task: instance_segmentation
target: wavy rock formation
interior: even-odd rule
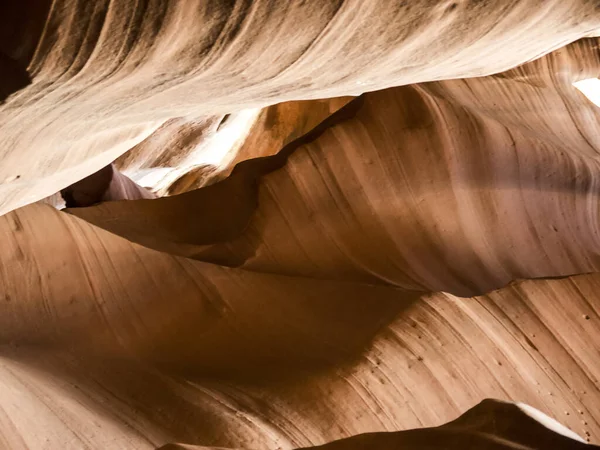
[[[521,282],[485,296],[463,299],[445,293],[420,296],[394,287],[256,273],[193,261],[144,248],[44,205],[33,205],[0,218],[1,235],[8,246],[2,253],[1,273],[4,298],[0,326],[2,343],[2,407],[6,416],[1,432],[8,448],[83,448],[150,448],[171,442],[233,448],[293,448],[320,444],[366,432],[392,431],[442,425],[486,397],[525,402],[556,418],[582,436],[597,440],[600,435],[599,361],[600,279],[597,275]],[[29,427],[46,432],[28,433]],[[37,224],[45,223],[43,234]]]
[[[153,0],[139,4],[130,0],[99,0],[92,2],[77,0],[32,1],[2,8],[16,11],[1,16],[10,36],[2,51],[23,68],[25,63],[33,83],[9,97],[0,109],[1,158],[0,177],[0,214],[45,197],[102,168],[172,119],[226,114],[242,108],[264,106],[282,101],[351,95],[402,84],[492,74],[516,66],[600,29],[597,3],[593,0],[561,1],[522,0],[481,2],[476,0],[455,2],[445,0],[398,3],[394,0],[309,1],[283,5],[265,0],[245,0],[240,2]],[[19,57],[23,35],[28,36],[30,58]]]
[[[0,449],[233,449],[585,449],[600,441],[600,235],[598,231],[600,123],[599,109],[572,84],[600,74],[600,7],[595,0],[426,1],[350,0],[293,2],[201,0],[31,0],[0,4],[0,398]]]
[[[525,449],[542,448],[565,449],[589,449],[589,446],[572,441],[580,439],[571,432],[539,411],[525,405],[515,405],[492,401],[484,401],[454,421],[440,427],[391,433],[371,433],[341,440],[313,448],[347,450],[382,448],[423,449],[440,448],[440,443],[444,442],[444,448],[478,449],[482,448],[505,449]],[[209,449],[204,447],[175,444],[168,444],[159,450],[191,450]],[[527,427],[515,426],[518,420]],[[525,434],[521,431],[525,428],[529,431]]]
[[[261,109],[246,110],[236,114],[193,120],[180,119],[169,121],[146,139],[134,147],[116,161],[116,166],[160,195],[171,195],[185,192],[211,184],[228,176],[236,165],[244,160],[277,154],[282,147],[310,131],[326,118],[350,101],[350,96],[323,100],[301,101],[281,103]]]
[[[228,179],[209,188],[157,201],[109,203],[71,211],[75,215],[142,244],[207,261],[263,272],[394,285],[412,290],[450,292],[459,295],[477,295],[502,286],[515,279],[566,275],[599,270],[597,155],[600,113],[572,84],[586,75],[586,70],[556,61],[578,61],[570,55],[584,54],[588,72],[600,70],[596,40],[590,38],[501,76],[401,87],[365,94],[328,118],[312,132],[286,146],[277,156],[242,162]],[[547,109],[535,103],[539,98],[552,100]],[[211,210],[211,222],[200,224],[203,213]],[[231,209],[215,208],[215,202],[234,205]],[[513,98],[527,105],[517,110]],[[541,120],[535,110],[548,112]],[[199,210],[192,212],[185,205],[195,205]],[[258,182],[257,200],[252,192]],[[526,78],[530,71],[538,77]]]

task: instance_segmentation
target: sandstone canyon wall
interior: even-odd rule
[[[600,4],[594,0],[411,1],[147,0],[30,0],[0,4],[0,343],[0,448],[15,449],[392,449],[585,449],[600,441],[600,231],[598,225],[600,186],[600,109],[572,84],[600,75]]]

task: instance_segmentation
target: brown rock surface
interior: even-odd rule
[[[542,414],[525,405],[516,405],[487,400],[476,406],[454,421],[439,427],[389,433],[372,433],[360,435],[332,442],[312,449],[363,450],[378,448],[400,448],[408,450],[439,449],[443,441],[443,448],[459,448],[467,450],[485,449],[536,449],[541,448],[564,449],[589,449],[589,446],[579,443],[565,437],[575,438],[571,432]],[[169,444],[160,448],[160,450],[209,450],[208,447],[193,446],[182,444]],[[528,433],[522,433],[525,428]]]
[[[600,74],[600,7],[595,0],[414,1],[130,0],[29,0],[0,4],[0,340],[0,448],[15,449],[375,449],[583,449],[600,440],[600,297],[598,207],[600,164],[599,109],[572,84]],[[70,208],[62,212],[37,200],[58,206],[58,191]]]
[[[488,397],[525,402],[556,418],[580,435],[597,441],[600,434],[598,376],[600,278],[596,274],[553,280],[523,281],[481,297],[460,298],[444,293],[420,296],[394,287],[256,273],[199,262],[146,249],[47,206],[33,205],[0,218],[2,241],[7,243],[0,265],[4,298],[0,304],[2,407],[9,420],[1,426],[8,448],[40,448],[48,438],[50,448],[150,448],[172,442],[235,448],[293,448],[319,444],[367,432],[392,431],[441,425]]]
[[[226,114],[244,108],[264,106],[283,101],[352,95],[397,85],[452,78],[479,76],[507,70],[600,29],[598,6],[594,0],[446,1],[347,0],[294,2],[201,0],[148,0],[141,4],[127,0],[55,0],[51,2],[30,0],[35,21],[28,18],[26,2],[17,13],[2,16],[12,29],[31,22],[32,36],[42,33],[28,67],[33,83],[9,97],[0,110],[0,159],[0,214],[41,199],[104,167],[166,123],[176,118]],[[12,55],[21,41],[13,39],[5,52]],[[46,19],[42,30],[38,16]]]
[[[61,195],[65,203],[66,207],[85,207],[108,201],[127,200],[150,199],[155,197],[151,192],[133,182],[132,180],[122,174],[112,164],[103,168],[97,172],[69,186],[61,191]]]
[[[477,295],[502,286],[514,279],[561,276],[598,270],[598,163],[600,112],[572,83],[600,69],[596,38],[579,42],[514,71],[497,76],[399,87],[362,95],[320,124],[315,130],[285,147],[274,157],[247,161],[237,166],[230,178],[204,189],[158,201],[116,202],[71,211],[76,215],[134,241],[201,260],[239,267],[252,271],[387,284],[420,291],[445,291],[460,295]],[[538,106],[538,100],[549,98],[554,103]],[[589,67],[578,67],[576,55]],[[202,219],[210,209],[211,221]],[[199,208],[191,212],[187,204]],[[519,98],[520,109],[512,99]],[[253,192],[258,182],[258,196]]]

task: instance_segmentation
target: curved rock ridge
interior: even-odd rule
[[[237,113],[193,120],[183,118],[170,121],[115,161],[115,166],[140,183],[161,196],[181,193],[214,183],[228,176],[237,163],[249,159],[273,155],[290,142],[309,132],[330,115],[350,101],[350,96],[332,99],[286,102],[260,109],[246,110]]]
[[[599,235],[600,109],[578,89],[600,74],[600,6],[597,0],[413,0],[313,0],[290,2],[267,0],[26,0],[0,3],[0,435],[0,449],[321,449],[326,450],[391,449],[583,450],[600,441],[600,261]],[[62,194],[69,214],[56,210]]]
[[[584,449],[596,448],[577,442],[580,438],[542,413],[524,405],[515,405],[494,401],[486,400],[470,410],[456,420],[437,428],[427,428],[400,432],[374,433],[361,435],[310,448],[326,450],[352,450],[380,448],[390,449],[397,448],[408,450],[439,449],[442,441],[444,449],[513,449],[530,450],[542,448],[563,449]],[[176,444],[169,444],[160,448],[160,450],[220,450],[213,448]]]
[[[439,426],[455,418],[487,397],[527,403],[565,424],[577,434],[596,443],[600,436],[599,357],[600,276],[596,274],[559,279],[522,281],[481,297],[461,298],[443,293],[420,296],[394,287],[258,273],[195,261],[141,247],[46,205],[31,205],[0,218],[0,234],[6,247],[0,255],[0,281],[4,289],[0,307],[0,390],[2,399],[1,442],[6,448],[152,448],[176,442],[207,447],[285,449],[318,445],[360,434]],[[386,448],[387,437],[381,437],[381,448]]]
[[[545,0],[477,1],[422,0],[400,3],[394,0],[348,0],[295,2],[202,0],[188,1],[73,0],[27,1],[1,17],[8,36],[2,51],[12,63],[2,63],[2,74],[27,68],[32,84],[8,97],[0,109],[0,214],[41,199],[99,170],[173,119],[220,115],[290,100],[313,99],[350,95],[405,84],[452,78],[479,76],[504,71],[585,36],[596,34],[600,26],[597,2],[593,0]],[[23,86],[20,80],[11,90]]]
[[[366,94],[354,100],[300,139],[289,144],[276,156],[247,161],[238,165],[229,178],[208,188],[161,200],[103,204],[69,212],[144,245],[190,257],[259,272],[394,285],[409,290],[449,292],[464,296],[481,294],[500,287],[515,279],[562,276],[599,270],[598,189],[598,162],[600,112],[572,83],[600,69],[596,38],[579,42],[518,69],[497,76],[406,86]],[[203,218],[204,211],[211,211],[210,220]]]
[[[590,38],[577,41],[546,56],[512,70],[489,77],[459,80],[449,80],[423,85],[428,92],[440,96],[454,104],[462,106],[478,116],[488,117],[507,127],[508,131],[519,130],[527,136],[556,146],[563,151],[574,152],[582,156],[598,159],[600,152],[600,139],[597,131],[600,124],[600,117],[597,106],[592,103],[578,90],[573,87],[574,83],[600,75],[600,39]]]

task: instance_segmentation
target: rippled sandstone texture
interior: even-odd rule
[[[600,440],[600,279],[598,273],[598,109],[571,83],[599,75],[600,6],[594,1],[335,1],[329,2],[227,1],[33,0],[0,5],[0,212],[0,429],[0,448],[113,448],[376,449],[580,449]],[[60,191],[69,208],[62,212],[36,201]]]
[[[40,36],[37,47],[29,45],[27,55],[32,54],[27,67],[33,83],[10,97],[0,111],[0,131],[2,135],[0,179],[0,213],[43,198],[108,164],[171,119],[231,113],[240,108],[256,107],[288,100],[321,98],[355,94],[410,83],[453,78],[477,76],[503,71],[599,30],[598,6],[594,0],[564,1],[560,0],[464,1],[458,2],[422,0],[401,3],[394,0],[306,2],[196,0],[192,1],[70,0],[33,0],[11,7],[19,11],[3,16],[3,26],[14,29],[3,53],[14,59],[16,67],[23,67],[22,43],[25,36]]]

